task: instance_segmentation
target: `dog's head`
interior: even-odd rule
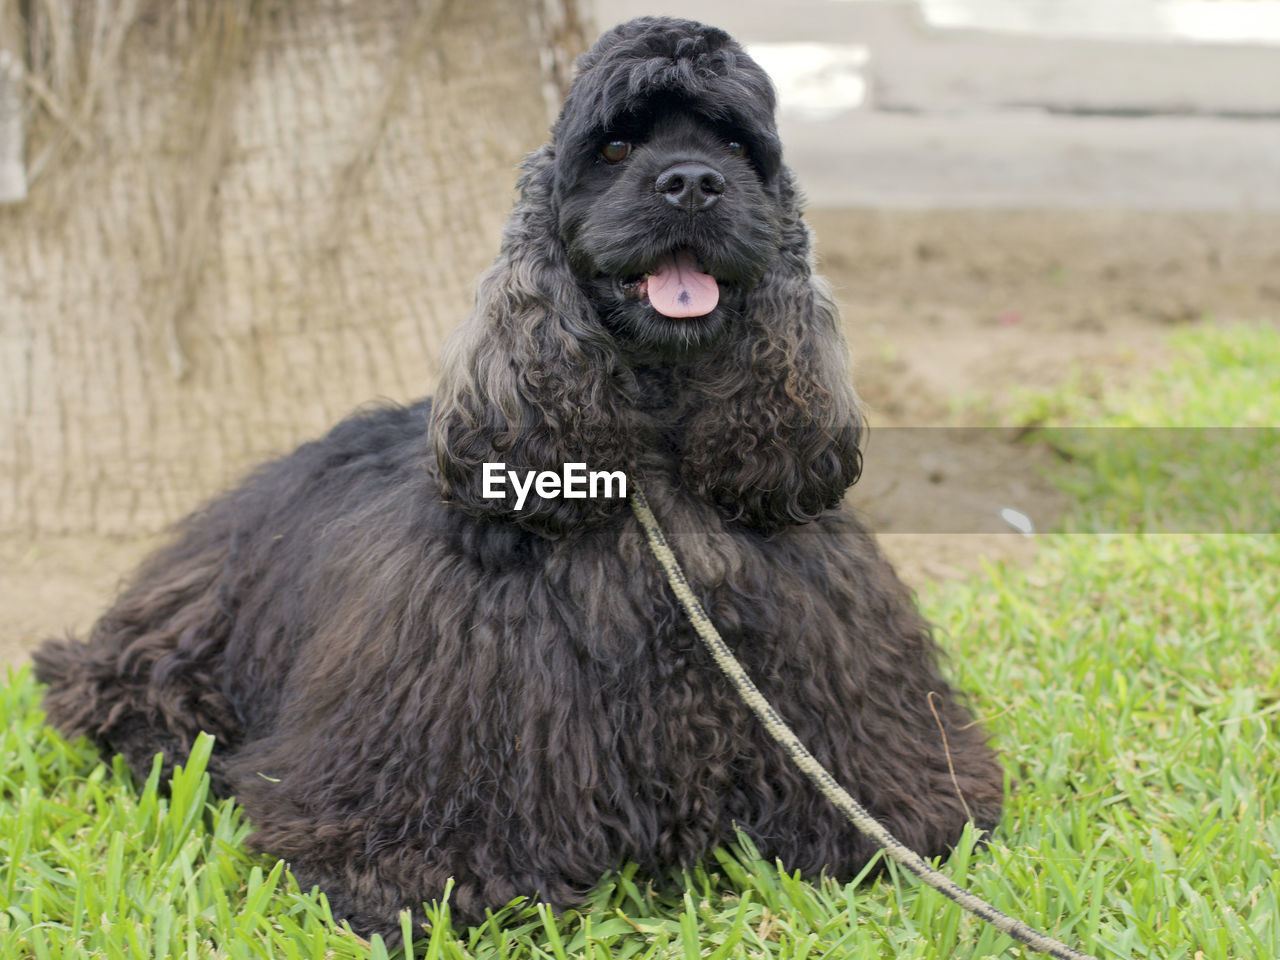
[[[442,490],[451,503],[472,515],[507,519],[543,534],[560,535],[623,508],[617,501],[529,497],[522,509],[481,495],[484,463],[503,462],[511,471],[560,471],[567,462],[633,475],[642,445],[655,439],[638,429],[636,364],[667,363],[675,394],[663,416],[663,449],[676,449],[681,483],[732,518],[764,531],[814,519],[837,501],[858,475],[860,418],[833,303],[813,271],[810,239],[791,174],[784,164],[774,121],[775,94],[766,73],[723,31],[686,20],[639,18],[607,32],[582,59],[549,143],[528,157],[499,258],[480,284],[475,311],[450,343],[432,417]]]
[[[655,346],[694,347],[709,342],[741,311],[746,292],[759,283],[779,250],[781,150],[773,118],[775,93],[765,72],[723,31],[688,21],[641,18],[608,31],[578,63],[579,70],[551,136],[555,155],[552,197],[571,269],[588,291],[606,325],[617,335]]]

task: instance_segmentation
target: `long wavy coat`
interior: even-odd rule
[[[187,518],[83,641],[48,641],[35,656],[51,722],[147,770],[156,751],[180,763],[201,729],[218,737],[211,768],[215,788],[244,804],[258,848],[289,860],[303,887],[317,883],[358,932],[395,932],[400,909],[421,910],[454,877],[453,910],[467,920],[522,894],[565,907],[626,860],[658,873],[703,859],[739,827],[791,869],[850,877],[874,852],[792,767],[720,677],[677,606],[622,499],[528,495],[524,503],[484,496],[485,463],[523,474],[579,463],[641,482],[703,604],[755,680],[821,762],[902,840],[927,857],[947,851],[971,811],[982,827],[996,822],[1003,778],[983,735],[940,674],[928,627],[872,540],[838,504],[859,470],[861,424],[833,302],[813,271],[810,240],[773,123],[774,93],[766,75],[725,33],[689,21],[640,19],[609,31],[584,58],[550,142],[528,158],[500,253],[447,353],[436,401],[359,413]],[[673,317],[665,295],[699,315]]]

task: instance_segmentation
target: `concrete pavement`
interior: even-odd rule
[[[1264,30],[1254,42],[1198,42],[1131,31],[1120,40],[932,26],[918,4],[889,0],[812,0],[784,5],[721,0],[639,3],[634,0],[597,0],[597,20],[602,26],[644,12],[686,16],[723,26],[771,65],[780,43],[819,43],[837,53],[808,72],[773,70],[782,102],[780,125],[789,160],[815,205],[901,208],[1035,207],[1171,210],[1280,211],[1280,48]],[[1280,19],[1280,2],[1264,0],[1257,9]],[[817,109],[825,82],[834,109]],[[860,79],[864,98],[852,97]],[[981,13],[985,0],[969,0]]]

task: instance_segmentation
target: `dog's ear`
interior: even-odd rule
[[[552,202],[553,148],[545,146],[526,160],[517,204],[508,223],[498,258],[480,282],[474,311],[454,335],[445,351],[442,379],[433,405],[432,422],[443,497],[472,516],[509,519],[546,536],[557,536],[622,508],[622,499],[541,498],[531,486],[520,509],[516,509],[517,495],[509,481],[501,498],[485,498],[484,463],[501,463],[521,477],[546,470],[559,474],[566,463],[584,463],[587,470],[630,471],[631,460],[619,385],[620,369],[615,349],[568,268]]]
[[[825,510],[835,506],[860,473],[863,418],[850,375],[847,348],[838,325],[838,312],[824,282],[814,274],[809,230],[800,217],[798,196],[785,169],[780,187],[784,212],[779,255],[760,284],[749,293],[739,328],[730,339],[727,351],[696,366],[686,387],[691,397],[682,463],[683,482],[734,518],[765,532],[816,519]]]

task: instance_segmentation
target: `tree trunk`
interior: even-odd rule
[[[162,528],[265,457],[291,448],[366,401],[408,399],[431,392],[442,340],[469,308],[475,278],[493,257],[512,199],[519,158],[542,142],[568,65],[584,39],[574,0],[443,0],[418,4],[388,0],[232,0],[190,5],[30,0],[27,27],[27,201],[0,207],[0,534],[25,539],[51,534],[130,534]]]

